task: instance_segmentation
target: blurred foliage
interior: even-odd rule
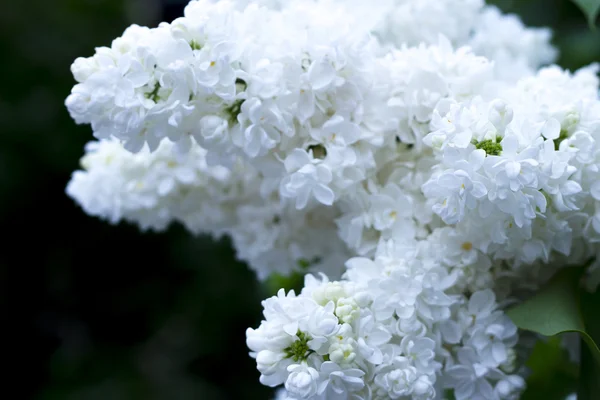
[[[519,15],[525,24],[529,26],[548,27],[553,30],[553,43],[560,51],[560,56],[557,63],[563,67],[573,70],[595,62],[600,62],[600,30],[594,30],[590,29],[583,12],[570,0],[487,0],[488,4],[494,4],[507,13],[513,13]]]
[[[527,389],[520,400],[546,400],[557,399],[564,400],[568,395],[577,391],[578,386],[579,366],[568,361],[568,356],[565,350],[561,346],[560,337],[552,337],[547,341],[541,340],[537,342],[529,359],[526,365],[533,371],[527,382]]]
[[[600,364],[592,347],[586,347],[582,342],[581,367],[581,379],[578,394],[578,400],[594,400],[600,398]],[[581,300],[581,310],[582,316],[586,324],[586,329],[590,336],[596,340],[596,343],[600,343],[600,320],[599,316],[600,304],[600,291],[592,294],[588,293],[582,293]]]
[[[2,124],[0,154],[0,219],[5,237],[0,255],[3,305],[8,306],[7,337],[9,377],[0,394],[18,393],[17,398],[46,400],[143,399],[268,399],[273,390],[260,386],[256,369],[245,345],[245,328],[257,326],[261,319],[261,299],[275,292],[279,286],[299,287],[302,279],[274,277],[262,287],[244,265],[235,261],[228,241],[214,243],[206,238],[193,238],[177,226],[164,234],[142,234],[134,227],[126,225],[112,226],[87,216],[64,194],[64,188],[83,151],[83,145],[92,138],[89,126],[75,126],[65,109],[64,101],[74,83],[69,68],[75,57],[92,55],[95,46],[109,45],[131,23],[151,25],[180,16],[185,0],[31,0],[23,2],[5,2],[0,13],[0,71],[4,79],[0,89],[0,120]],[[570,69],[600,60],[600,33],[590,31],[581,11],[568,0],[516,0],[496,2],[503,10],[520,14],[528,25],[552,26],[561,55],[560,63]]]
[[[157,24],[163,17],[160,3],[113,0],[63,0],[50,2],[38,0],[3,4],[0,20],[3,83],[0,98],[0,116],[3,128],[0,152],[0,217],[10,245],[3,246],[0,258],[7,285],[3,293],[10,308],[9,346],[20,350],[10,362],[12,373],[22,379],[10,381],[1,393],[20,393],[16,398],[65,399],[198,399],[268,398],[272,390],[260,385],[254,363],[245,344],[245,328],[261,323],[261,300],[267,296],[247,267],[235,261],[228,242],[213,243],[209,238],[193,238],[177,226],[164,234],[141,234],[135,227],[124,225],[115,227],[87,216],[63,192],[72,171],[76,169],[85,143],[92,139],[89,126],[75,126],[63,104],[74,82],[69,69],[75,57],[92,55],[96,46],[108,45],[131,23]]]

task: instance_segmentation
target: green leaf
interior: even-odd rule
[[[595,30],[595,22],[600,12],[600,0],[571,0],[582,10],[586,16],[588,20],[589,25]]]
[[[566,332],[578,332],[589,347],[596,360],[600,363],[600,350],[586,329],[580,306],[580,287],[579,282],[584,268],[566,268],[557,274],[546,286],[530,299],[508,311],[507,314],[518,327],[525,330],[532,331],[547,336],[552,336]]]

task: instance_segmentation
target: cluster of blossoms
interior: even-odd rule
[[[389,241],[381,243],[373,258],[354,257],[348,261],[344,280],[331,282],[324,278],[319,280],[307,274],[304,290],[297,297],[293,291],[287,294],[282,290],[274,297],[263,302],[265,319],[258,329],[247,331],[247,342],[257,362],[263,384],[274,386],[284,384],[288,399],[433,399],[451,389],[457,399],[492,399],[514,397],[524,386],[524,379],[515,373],[518,369],[516,353],[517,329],[498,307],[494,291],[487,289],[467,294],[454,290],[459,274],[450,271],[430,256],[436,244],[421,240],[410,247]]]
[[[264,322],[247,333],[247,342],[266,386],[283,386],[282,399],[441,399],[452,396],[458,400],[517,399],[525,386],[523,356],[528,350],[503,310],[551,277],[560,267],[580,264],[600,252],[600,109],[598,67],[593,65],[571,73],[550,65],[556,56],[548,29],[525,27],[515,15],[506,15],[479,0],[385,0],[375,5],[356,0],[196,0],[187,5],[185,16],[152,29],[133,25],[109,47],[98,48],[94,57],[77,59],[71,68],[78,83],[65,103],[75,122],[91,124],[96,141],[91,142],[66,191],[87,213],[115,223],[123,220],[160,232],[176,221],[195,234],[230,237],[237,253],[263,280],[273,273],[308,272],[301,293],[282,291],[264,302]],[[590,266],[588,284],[592,290],[600,283],[600,263]]]
[[[227,167],[206,165],[206,150],[195,144],[186,154],[179,153],[172,142],[164,140],[153,153],[146,147],[138,153],[130,153],[116,138],[89,143],[81,163],[83,169],[74,173],[67,187],[67,193],[76,200],[88,214],[98,216],[112,223],[123,220],[137,224],[143,230],[162,231],[176,220],[194,234],[206,234],[216,238],[229,235],[238,251],[238,257],[254,268],[259,279],[266,279],[272,272],[287,275],[294,271],[323,271],[334,276],[339,276],[349,253],[341,239],[336,240],[335,220],[340,213],[333,207],[313,206],[298,210],[292,204],[280,200],[277,190],[264,186],[260,175],[247,165],[237,162]]]

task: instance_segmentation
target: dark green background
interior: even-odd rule
[[[74,83],[69,68],[75,57],[92,55],[94,46],[108,45],[131,23],[151,25],[180,16],[183,1],[137,0],[34,0],[5,3],[0,9],[0,135],[0,212],[2,235],[0,251],[2,304],[5,309],[3,359],[10,372],[0,390],[0,398],[109,400],[132,399],[267,399],[272,391],[258,384],[258,374],[245,346],[245,328],[258,325],[261,318],[260,300],[273,292],[273,286],[260,286],[244,265],[235,262],[229,243],[213,243],[205,238],[193,238],[176,226],[164,235],[142,234],[128,225],[112,226],[85,215],[63,192],[72,171],[76,169],[85,143],[92,139],[89,126],[75,126],[65,109],[64,101]],[[561,65],[572,69],[600,59],[600,34],[590,31],[581,12],[566,0],[518,0],[495,2],[508,11],[517,11],[529,25],[551,25],[556,31],[555,42],[562,52]]]

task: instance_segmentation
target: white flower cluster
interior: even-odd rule
[[[195,145],[191,152],[184,155],[175,153],[172,142],[165,141],[152,153],[146,148],[136,154],[126,151],[118,140],[109,139],[97,142],[90,142],[86,147],[86,154],[81,161],[82,170],[75,172],[67,187],[67,193],[76,200],[88,214],[100,217],[114,223],[124,220],[136,223],[143,229],[163,230],[174,220],[182,221],[192,231],[202,231],[202,225],[212,226],[211,232],[218,236],[226,226],[230,226],[240,197],[246,194],[244,186],[252,184],[253,176],[241,170],[235,172],[223,167],[206,165],[206,151]],[[194,214],[203,214],[199,222]]]
[[[580,264],[600,252],[600,109],[598,67],[593,65],[572,73],[549,65],[557,57],[547,29],[525,27],[516,16],[506,15],[479,0],[383,0],[374,4],[356,0],[197,0],[187,6],[184,17],[151,29],[133,25],[109,47],[98,48],[94,57],[77,59],[71,68],[78,83],[65,103],[76,122],[90,124],[98,141],[90,144],[66,191],[89,213],[115,223],[125,219],[145,229],[163,230],[172,222],[179,222],[192,232],[231,238],[239,259],[245,260],[262,280],[273,273],[310,272],[300,294],[282,292],[263,303],[265,319],[258,329],[248,329],[247,342],[266,386],[285,386],[278,396],[289,399],[443,399],[450,395],[459,400],[517,399],[524,387],[524,368],[516,328],[502,311],[524,291],[537,289],[561,266]],[[588,270],[590,289],[600,284],[600,260]]]
[[[143,230],[163,231],[171,222],[178,221],[194,234],[207,234],[217,238],[228,234],[238,250],[238,258],[248,263],[256,272],[259,279],[265,279],[272,273],[288,274],[292,271],[323,271],[339,277],[345,259],[349,254],[343,242],[337,238],[335,220],[339,213],[332,207],[315,206],[298,211],[291,203],[280,200],[277,191],[264,187],[258,173],[239,161],[229,167],[206,165],[206,151],[194,143],[189,152],[182,154],[176,151],[172,142],[164,139],[153,153],[146,147],[138,153],[128,152],[118,140],[108,139],[89,143],[81,162],[83,170],[75,172],[67,187],[67,193],[78,202],[88,214],[102,218],[114,224],[123,220],[137,224]]]
[[[497,306],[495,295],[489,288],[469,295],[457,293],[453,288],[459,276],[431,257],[435,244],[423,241],[412,247],[383,241],[374,258],[352,258],[346,264],[348,268],[343,281],[329,282],[325,277],[321,282],[308,274],[301,295],[280,291],[277,296],[263,302],[265,319],[258,329],[247,331],[247,343],[256,359],[262,383],[271,386],[284,384],[289,399],[434,399],[446,389],[453,389],[456,399],[494,399],[514,397],[524,386],[523,378],[515,374],[517,329]]]

